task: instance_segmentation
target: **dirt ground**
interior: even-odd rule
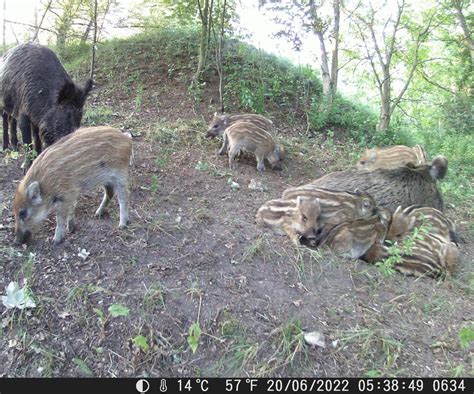
[[[459,219],[460,234],[467,242],[461,245],[461,264],[453,277],[443,281],[409,277],[396,273],[388,277],[364,262],[337,259],[329,253],[295,247],[286,237],[276,236],[256,226],[254,219],[257,208],[267,200],[279,197],[286,187],[305,183],[340,165],[342,155],[358,147],[337,147],[318,142],[312,150],[297,143],[289,128],[281,124],[281,139],[287,133],[290,152],[284,171],[257,173],[254,158],[243,156],[234,171],[228,170],[226,157],[215,156],[220,141],[202,138],[213,110],[205,102],[196,107],[183,90],[162,95],[159,102],[145,101],[139,107],[124,96],[111,98],[106,88],[97,88],[86,109],[110,108],[107,123],[133,132],[135,159],[132,170],[131,225],[125,230],[118,229],[118,208],[116,203],[105,220],[93,217],[101,198],[100,191],[82,197],[76,209],[77,230],[58,247],[51,244],[55,223],[52,217],[38,230],[33,243],[27,247],[14,246],[12,204],[16,185],[21,178],[20,160],[0,161],[0,284],[1,294],[11,281],[27,281],[38,306],[25,310],[7,310],[1,305],[0,377],[73,376],[123,377],[142,376],[473,376],[473,349],[460,347],[458,333],[474,321],[472,257],[474,253],[468,222],[460,208],[447,210],[449,215]],[[318,331],[325,336],[325,347],[311,347],[304,343],[303,332]],[[188,344],[189,328],[197,321],[202,332],[195,354]],[[129,315],[114,317],[108,310],[115,303],[129,308]],[[265,192],[248,189],[251,179],[263,182]],[[84,259],[77,255],[82,248],[90,254]],[[239,190],[231,190],[232,180],[241,185]]]

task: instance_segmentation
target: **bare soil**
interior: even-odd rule
[[[285,237],[273,235],[254,224],[256,209],[267,200],[279,197],[286,187],[307,182],[333,169],[349,164],[346,153],[361,150],[356,146],[329,146],[317,141],[311,146],[300,144],[291,127],[280,123],[281,137],[291,149],[284,171],[257,173],[255,159],[244,155],[233,172],[227,168],[227,158],[214,155],[221,141],[204,139],[205,126],[214,111],[208,101],[195,104],[180,81],[149,80],[155,95],[144,95],[139,104],[131,96],[114,94],[102,82],[89,101],[87,111],[107,107],[111,112],[106,122],[133,131],[135,159],[132,170],[131,225],[125,230],[118,229],[118,206],[113,206],[107,219],[95,219],[94,212],[100,202],[101,190],[81,198],[76,210],[77,230],[58,247],[51,244],[55,224],[53,216],[38,229],[33,243],[27,247],[14,245],[12,205],[16,185],[21,178],[20,160],[0,161],[0,208],[3,204],[0,229],[0,293],[12,280],[22,284],[26,278],[37,303],[36,309],[7,310],[1,305],[0,377],[73,376],[125,377],[139,376],[472,376],[473,349],[460,347],[459,330],[473,323],[472,235],[462,207],[448,210],[448,215],[458,219],[461,235],[467,243],[461,244],[461,264],[453,277],[442,281],[404,276],[398,273],[385,278],[378,268],[362,261],[338,259],[329,253],[296,247]],[[309,347],[303,340],[303,332],[318,331],[325,336],[325,347]],[[197,321],[202,331],[195,354],[187,342],[189,329]],[[127,316],[112,317],[108,309],[114,303],[130,308]],[[263,182],[265,192],[248,189],[251,178]],[[78,254],[82,248],[91,254],[84,260]],[[229,180],[239,183],[240,189],[232,191]],[[141,335],[146,339],[145,345],[139,346]]]

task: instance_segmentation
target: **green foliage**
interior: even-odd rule
[[[18,151],[14,151],[6,150],[4,153],[3,161],[4,161],[7,166],[11,160],[18,160],[19,156],[19,152]]]
[[[460,346],[464,349],[468,349],[470,346],[473,341],[474,343],[474,325],[469,326],[471,327],[465,327],[461,328],[458,334]]]
[[[134,345],[146,352],[149,348],[149,346],[147,338],[141,335],[136,335],[132,340]]]
[[[85,377],[93,377],[94,375],[94,373],[92,371],[83,360],[75,357],[74,359],[73,357],[73,361]]]
[[[126,307],[120,304],[114,304],[109,307],[109,312],[112,317],[127,316],[129,315],[129,308]]]
[[[202,331],[198,322],[195,322],[190,326],[188,334],[187,341],[193,353],[195,353],[197,350],[199,343],[199,341]]]
[[[400,243],[388,241],[385,241],[390,245],[387,251],[389,256],[385,260],[375,263],[375,264],[383,275],[387,277],[395,273],[394,266],[402,262],[403,256],[412,256],[412,249],[417,240],[423,240],[424,236],[430,232],[431,225],[425,222],[425,216],[421,215],[422,222],[420,226],[414,228],[411,234],[404,238]]]
[[[323,96],[321,82],[314,69],[308,66],[295,66],[287,60],[266,53],[246,44],[234,41],[225,54],[226,89],[224,97],[226,107],[238,107],[242,110],[257,113],[262,113],[276,111],[283,114],[293,121],[298,118],[307,119],[311,130],[315,132],[332,128],[336,128],[344,130],[347,136],[353,137],[361,143],[365,143],[374,132],[377,119],[375,115],[368,107],[345,100],[341,96],[337,96],[332,107],[327,109]]]

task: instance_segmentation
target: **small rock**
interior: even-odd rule
[[[240,185],[237,182],[233,181],[231,182],[230,183],[230,187],[232,191],[236,191],[240,189]]]
[[[304,334],[304,339],[307,344],[313,347],[317,346],[318,347],[324,348],[326,347],[325,343],[325,339],[323,334],[319,332],[315,331],[311,332],[309,332]]]
[[[182,219],[182,217],[181,216],[177,216],[175,220],[177,224],[178,223],[181,223]]]
[[[84,260],[86,260],[90,254],[91,253],[86,250],[87,249],[81,248],[83,249],[79,248],[78,249],[79,253],[77,255]]]
[[[251,179],[248,186],[249,189],[258,191],[263,192],[265,189],[261,181],[258,181],[254,179]]]

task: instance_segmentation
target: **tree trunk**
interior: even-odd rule
[[[329,69],[328,58],[323,35],[322,31],[318,31],[316,34],[320,42],[321,60],[321,67],[320,65],[321,70],[323,85],[323,92],[325,96],[330,92],[331,88],[331,77]]]
[[[206,64],[207,60],[208,51],[209,35],[209,0],[204,0],[204,6],[205,7],[201,8],[200,1],[198,0],[198,5],[200,14],[201,24],[201,33],[199,49],[198,64],[197,70],[193,81],[199,81],[202,72]]]
[[[35,33],[32,39],[32,41],[37,41],[38,39],[39,31],[41,30],[44,19],[50,8],[52,3],[52,0],[50,0],[47,5],[43,14],[41,20],[36,28]]]
[[[80,44],[85,44],[89,37],[91,28],[94,23],[92,19],[88,22],[88,23],[84,32],[82,35]]]
[[[324,35],[324,24],[317,14],[317,7],[312,0],[309,4],[310,11],[313,21],[313,30],[317,36],[320,44],[321,60],[321,66],[320,64],[323,84],[323,93],[325,97],[328,109],[332,107],[335,95],[337,91],[338,69],[338,55],[339,37],[340,15],[340,7],[339,0],[333,0],[333,9],[334,17],[332,35],[333,35],[334,45],[331,57],[331,65],[329,65],[329,58]]]
[[[472,33],[470,30],[464,15],[462,11],[462,4],[460,0],[454,0],[452,4],[456,12],[456,16],[461,27],[465,38],[466,44],[469,49],[471,57],[471,62],[474,63],[474,41],[472,37]]]
[[[381,104],[379,117],[379,121],[377,125],[377,131],[382,133],[386,132],[389,128],[390,124],[392,111],[391,102],[391,89],[390,68],[388,64],[383,64],[383,74],[384,78],[381,82],[381,86],[379,88],[381,95]]]
[[[4,54],[6,50],[6,37],[5,39],[6,31],[6,0],[4,0],[3,3],[3,50]]]
[[[338,78],[338,73],[339,69],[338,60],[339,42],[340,38],[339,36],[340,20],[340,0],[333,0],[333,8],[334,18],[333,35],[334,45],[332,53],[331,66],[331,74],[330,89],[328,98],[330,98],[330,105],[332,105],[335,96],[337,92]]]
[[[94,33],[92,47],[91,65],[90,70],[90,78],[93,79],[94,72],[95,68],[96,48],[97,38],[97,32],[98,28],[97,23],[97,16],[98,0],[94,0],[94,12],[93,17]]]
[[[224,0],[223,5],[221,19],[220,39],[218,45],[218,62],[219,86],[219,96],[221,113],[225,113],[224,102],[224,80],[223,59],[223,55],[222,53],[223,49],[225,29],[226,13],[227,0]]]

